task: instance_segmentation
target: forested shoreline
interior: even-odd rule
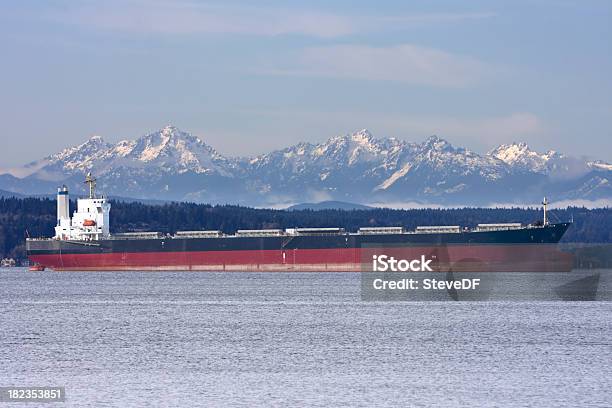
[[[446,209],[413,209],[401,210],[384,208],[361,210],[285,210],[259,209],[230,205],[216,205],[185,203],[169,203],[161,205],[153,205],[134,202],[112,201],[111,220],[111,232],[146,231],[158,231],[166,233],[173,233],[178,230],[221,230],[226,233],[232,233],[239,229],[284,228],[299,227],[341,227],[351,232],[365,226],[403,226],[411,230],[420,225],[458,225],[472,227],[479,223],[510,222],[532,223],[542,219],[542,208],[468,208]],[[0,198],[0,258],[9,257],[19,260],[25,259],[25,237],[48,237],[53,235],[53,228],[56,223],[56,201],[48,198],[10,198]],[[563,238],[563,242],[612,243],[612,208],[590,209],[579,207],[549,210],[550,222],[575,221]],[[76,203],[71,201],[71,213]]]

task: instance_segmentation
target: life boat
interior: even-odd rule
[[[96,222],[93,220],[89,219],[85,219],[83,222],[83,226],[88,227],[96,226]]]

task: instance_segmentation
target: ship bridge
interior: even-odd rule
[[[57,224],[55,228],[55,239],[64,240],[96,240],[106,238],[110,236],[109,225],[109,216],[111,205],[107,201],[106,197],[96,197],[95,191],[96,181],[89,172],[86,177],[85,182],[89,188],[89,197],[77,199],[77,208],[74,212],[72,217],[69,216],[69,194],[68,189],[65,185],[58,188],[57,203]]]

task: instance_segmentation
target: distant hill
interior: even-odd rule
[[[316,203],[304,203],[291,206],[286,209],[289,210],[307,210],[305,209],[316,210],[336,209],[345,210],[365,210],[374,208],[365,205],[347,202],[339,201],[323,201]]]
[[[0,189],[0,197],[13,197],[20,198],[24,196],[21,194],[5,190]]]

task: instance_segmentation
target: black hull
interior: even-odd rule
[[[450,248],[460,256],[462,252],[473,253],[476,248],[521,248],[527,248],[557,243],[569,226],[569,222],[539,227],[479,232],[439,233],[374,234],[370,235],[350,234],[326,235],[292,235],[265,237],[260,236],[244,237],[240,236],[205,238],[112,239],[95,241],[27,240],[27,254],[33,262],[56,269],[154,269],[171,270],[221,268],[226,269],[228,265],[234,265],[238,269],[252,270],[256,264],[259,271],[262,265],[281,270],[287,266],[308,268],[318,264],[322,270],[357,270],[362,262],[364,250],[413,248],[415,252],[428,253],[439,252],[441,248]]]

